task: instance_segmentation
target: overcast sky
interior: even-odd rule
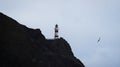
[[[85,65],[87,67],[120,67],[120,0],[0,0],[0,12],[1,12],[11,17],[16,20],[20,23],[25,25],[28,27],[36,29],[36,28],[40,28],[42,32],[45,36],[47,38],[54,38],[54,25],[57,24],[59,25],[59,36],[62,37],[68,41],[68,42],[71,46],[75,56],[81,60]],[[100,37],[102,38],[98,44],[97,41],[99,38]]]

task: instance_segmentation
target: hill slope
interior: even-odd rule
[[[20,24],[16,21],[9,17],[1,13],[0,14],[0,67],[84,67],[84,65],[76,58],[74,56],[72,52],[69,44],[62,38],[54,40],[51,39],[51,40],[46,39],[39,29],[34,29],[28,28],[25,26]]]

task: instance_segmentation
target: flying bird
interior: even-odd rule
[[[97,42],[98,44],[100,42],[101,38],[100,36]]]

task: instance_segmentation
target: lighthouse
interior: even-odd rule
[[[59,38],[58,33],[58,25],[56,23],[55,27],[54,32],[55,30],[54,39],[58,39]]]

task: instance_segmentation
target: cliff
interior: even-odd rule
[[[49,40],[45,38],[43,34],[41,33],[40,29],[32,29],[27,27],[23,25],[18,23],[18,22],[11,18],[1,13],[0,14],[0,67],[84,67],[83,63],[76,58],[73,54],[69,44],[62,38],[54,40],[54,39]]]

